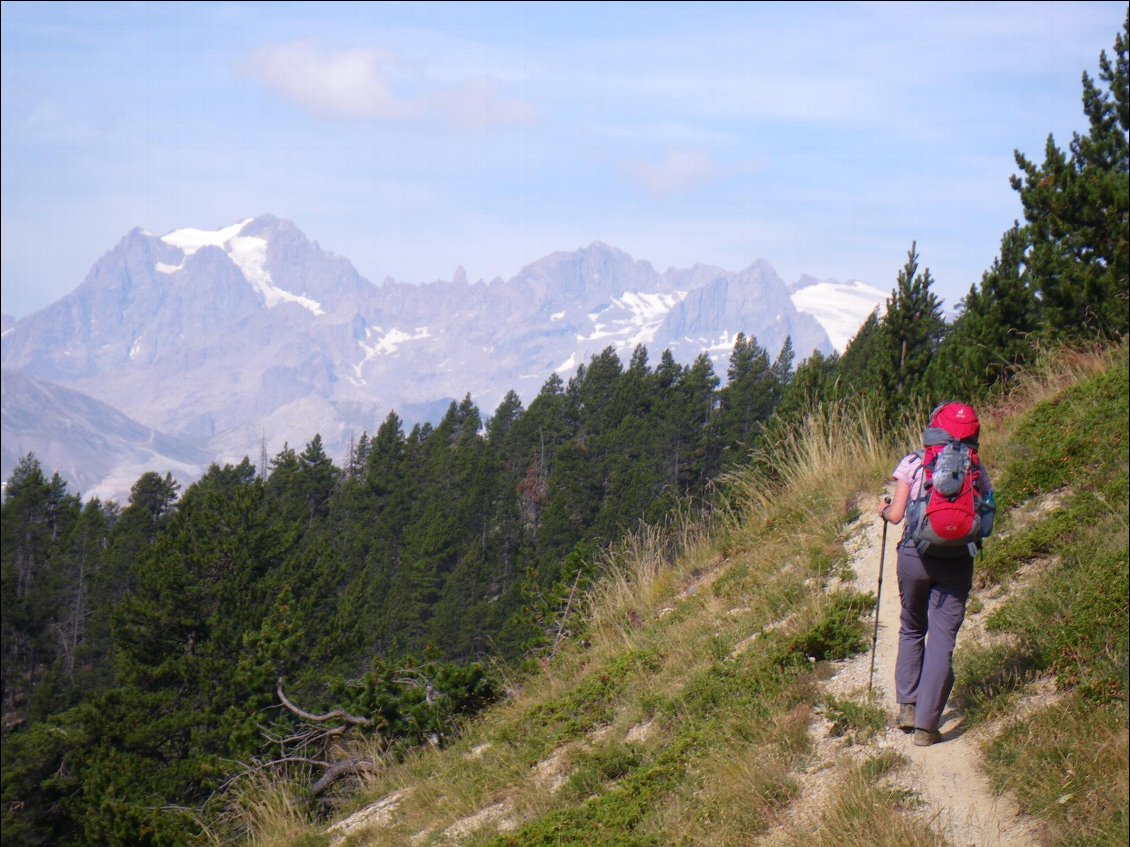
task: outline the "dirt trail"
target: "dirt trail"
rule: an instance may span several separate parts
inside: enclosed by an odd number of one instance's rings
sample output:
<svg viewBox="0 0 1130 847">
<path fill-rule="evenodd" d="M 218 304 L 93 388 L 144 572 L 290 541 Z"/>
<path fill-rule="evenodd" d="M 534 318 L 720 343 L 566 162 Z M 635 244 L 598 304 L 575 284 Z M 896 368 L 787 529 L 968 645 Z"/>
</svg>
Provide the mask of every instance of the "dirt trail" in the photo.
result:
<svg viewBox="0 0 1130 847">
<path fill-rule="evenodd" d="M 992 728 L 967 731 L 961 715 L 950 702 L 939 726 L 944 741 L 926 748 L 913 746 L 911 736 L 892 727 L 877 740 L 878 746 L 895 748 L 911 761 L 905 784 L 919 793 L 928 807 L 924 811 L 936 830 L 955 847 L 1027 847 L 1040 843 L 1038 828 L 1019 815 L 1015 803 L 1007 796 L 995 797 L 978 763 L 981 757 L 979 747 Z M 893 682 L 899 623 L 899 600 L 896 569 L 896 547 L 902 533 L 902 526 L 890 526 L 887 533 L 873 689 L 889 707 L 892 720 L 896 708 Z M 857 590 L 874 592 L 878 585 L 882 531 L 882 522 L 875 512 L 877 501 L 863 505 L 865 511 L 851 543 Z M 846 694 L 866 691 L 870 660 L 870 652 L 847 663 L 828 684 L 835 691 Z M 970 615 L 958 637 L 958 646 L 979 627 L 979 620 Z"/>
</svg>

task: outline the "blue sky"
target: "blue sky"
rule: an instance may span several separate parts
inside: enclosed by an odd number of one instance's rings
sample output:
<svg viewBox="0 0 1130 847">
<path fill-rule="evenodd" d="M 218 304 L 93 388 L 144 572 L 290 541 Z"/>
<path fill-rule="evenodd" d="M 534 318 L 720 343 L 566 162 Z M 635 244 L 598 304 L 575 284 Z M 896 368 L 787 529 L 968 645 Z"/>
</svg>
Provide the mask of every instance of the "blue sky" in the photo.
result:
<svg viewBox="0 0 1130 847">
<path fill-rule="evenodd" d="M 1001 235 L 1022 212 L 1010 183 L 1015 148 L 1039 160 L 1049 132 L 1063 146 L 1082 129 L 1081 72 L 1095 76 L 1099 51 L 1109 52 L 1125 18 L 1125 2 L 965 4 L 788 3 L 718 4 L 2 3 L 2 306 L 4 313 L 23 317 L 74 290 L 96 260 L 135 225 L 159 234 L 183 227 L 215 229 L 264 212 L 290 219 L 325 249 L 347 257 L 373 282 L 446 280 L 462 264 L 471 280 L 507 277 L 549 252 L 605 241 L 662 270 L 700 262 L 738 270 L 763 257 L 790 283 L 802 273 L 864 280 L 889 290 L 913 240 L 949 306 L 992 264 Z"/>
</svg>

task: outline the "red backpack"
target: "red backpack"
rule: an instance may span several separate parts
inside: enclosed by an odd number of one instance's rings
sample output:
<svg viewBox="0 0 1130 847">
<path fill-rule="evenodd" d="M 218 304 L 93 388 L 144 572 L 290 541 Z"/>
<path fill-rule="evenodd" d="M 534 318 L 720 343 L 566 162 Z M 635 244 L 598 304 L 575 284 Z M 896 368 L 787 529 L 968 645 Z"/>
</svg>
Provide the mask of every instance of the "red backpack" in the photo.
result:
<svg viewBox="0 0 1130 847">
<path fill-rule="evenodd" d="M 937 557 L 954 557 L 976 552 L 984 538 L 991 532 L 995 508 L 988 479 L 977 453 L 979 422 L 973 409 L 965 404 L 947 403 L 935 409 L 923 434 L 922 469 L 923 476 L 918 497 L 908 507 L 907 534 L 921 553 Z"/>
</svg>

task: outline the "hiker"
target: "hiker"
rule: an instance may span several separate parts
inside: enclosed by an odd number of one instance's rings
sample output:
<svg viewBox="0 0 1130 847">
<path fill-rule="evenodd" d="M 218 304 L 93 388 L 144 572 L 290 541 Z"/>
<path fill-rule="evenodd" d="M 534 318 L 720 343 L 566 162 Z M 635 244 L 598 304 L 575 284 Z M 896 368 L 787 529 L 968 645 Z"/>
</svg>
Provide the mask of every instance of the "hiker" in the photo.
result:
<svg viewBox="0 0 1130 847">
<path fill-rule="evenodd" d="M 897 724 L 904 732 L 914 732 L 913 744 L 926 747 L 941 740 L 938 726 L 954 682 L 952 655 L 972 584 L 975 554 L 983 537 L 991 532 L 994 506 L 989 478 L 976 453 L 979 423 L 972 407 L 957 403 L 946 403 L 933 410 L 923 440 L 926 449 L 906 455 L 891 474 L 896 486 L 892 499 L 880 505 L 880 517 L 895 525 L 907 517 L 907 526 L 897 548 L 897 574 L 901 603 L 900 626 L 895 672 L 896 695 L 899 706 Z M 960 519 L 952 517 L 956 505 L 965 509 L 967 521 L 952 538 L 939 536 L 931 526 L 936 498 L 942 510 L 949 509 L 940 532 L 952 531 Z M 956 483 L 962 492 L 951 499 L 935 492 L 946 489 L 948 469 L 964 464 L 964 478 Z"/>
</svg>

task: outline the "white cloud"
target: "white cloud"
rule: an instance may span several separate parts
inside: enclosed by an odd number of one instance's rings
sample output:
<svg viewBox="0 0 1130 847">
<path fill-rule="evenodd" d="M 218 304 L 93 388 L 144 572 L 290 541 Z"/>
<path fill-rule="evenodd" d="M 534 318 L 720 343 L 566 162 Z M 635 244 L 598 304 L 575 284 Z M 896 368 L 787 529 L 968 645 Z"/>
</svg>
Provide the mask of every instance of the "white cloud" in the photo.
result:
<svg viewBox="0 0 1130 847">
<path fill-rule="evenodd" d="M 404 63 L 388 51 L 358 48 L 334 52 L 317 50 L 306 43 L 261 46 L 251 57 L 250 72 L 260 83 L 319 117 L 352 120 L 372 119 L 397 122 L 435 119 L 457 129 L 482 129 L 499 125 L 530 123 L 536 118 L 534 108 L 524 101 L 505 98 L 498 93 L 495 81 L 487 76 L 476 76 L 448 86 L 436 86 L 424 77 L 419 63 Z"/>
<path fill-rule="evenodd" d="M 670 151 L 660 163 L 638 162 L 626 162 L 624 168 L 631 179 L 644 187 L 655 196 L 663 196 L 687 191 L 707 183 L 717 177 L 719 169 L 712 157 L 704 153 L 692 151 Z"/>
<path fill-rule="evenodd" d="M 391 55 L 376 49 L 353 49 L 334 54 L 320 53 L 305 44 L 265 45 L 254 52 L 251 61 L 251 72 L 260 82 L 319 116 L 327 118 L 404 120 L 419 115 L 419 105 L 397 96 L 392 87 L 393 76 L 390 72 Z"/>
</svg>

